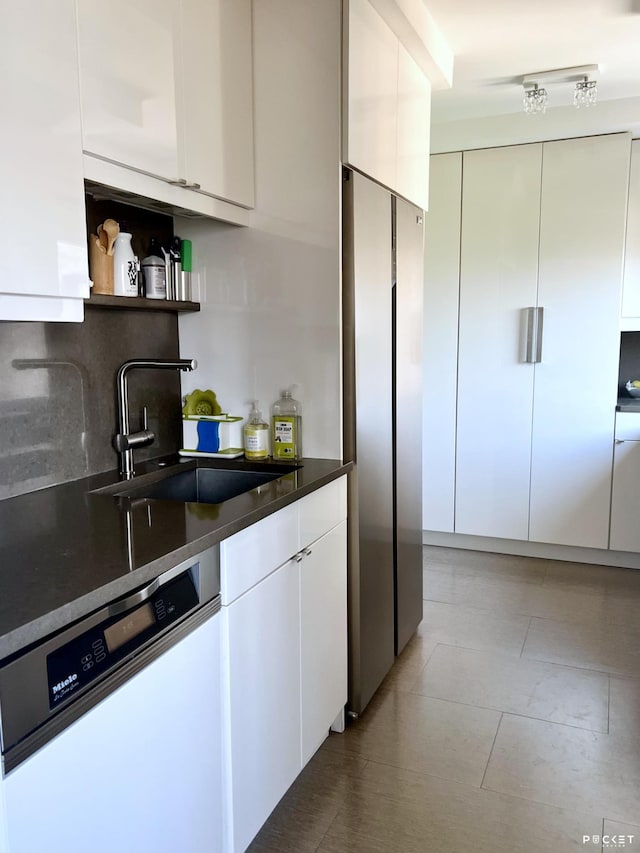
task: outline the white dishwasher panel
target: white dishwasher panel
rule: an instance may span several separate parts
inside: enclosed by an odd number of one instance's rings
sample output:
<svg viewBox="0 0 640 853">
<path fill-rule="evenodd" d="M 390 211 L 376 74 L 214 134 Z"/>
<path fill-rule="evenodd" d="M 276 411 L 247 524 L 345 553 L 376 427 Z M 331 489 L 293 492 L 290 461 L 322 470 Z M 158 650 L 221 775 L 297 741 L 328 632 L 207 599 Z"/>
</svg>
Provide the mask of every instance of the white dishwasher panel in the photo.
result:
<svg viewBox="0 0 640 853">
<path fill-rule="evenodd" d="M 215 615 L 116 690 L 13 771 L 2 782 L 7 821 L 8 853 L 114 853 L 221 853 L 222 844 L 221 714 L 220 707 L 220 615 Z"/>
</svg>

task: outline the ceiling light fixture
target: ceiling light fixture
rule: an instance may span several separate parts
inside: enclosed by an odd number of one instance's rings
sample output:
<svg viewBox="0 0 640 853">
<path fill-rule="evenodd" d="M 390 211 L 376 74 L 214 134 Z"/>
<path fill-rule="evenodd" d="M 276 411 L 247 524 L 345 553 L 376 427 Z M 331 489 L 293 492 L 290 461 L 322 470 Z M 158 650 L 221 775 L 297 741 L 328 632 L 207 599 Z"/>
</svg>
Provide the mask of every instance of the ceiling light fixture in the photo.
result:
<svg viewBox="0 0 640 853">
<path fill-rule="evenodd" d="M 575 82 L 575 86 L 573 102 L 576 108 L 595 105 L 597 101 L 597 81 L 588 78 L 599 70 L 599 65 L 587 65 L 540 72 L 524 76 L 521 81 L 524 90 L 523 105 L 524 112 L 528 114 L 540 114 L 545 112 L 548 105 L 548 97 L 546 88 L 542 88 L 543 84 L 558 84 Z"/>
<path fill-rule="evenodd" d="M 593 80 L 589 80 L 586 75 L 584 80 L 576 82 L 575 87 L 573 104 L 576 108 L 596 106 L 597 102 L 597 81 Z"/>
<path fill-rule="evenodd" d="M 523 101 L 523 109 L 526 114 L 534 114 L 545 113 L 548 101 L 547 91 L 543 88 L 539 88 L 535 83 L 531 88 L 525 89 Z"/>
</svg>

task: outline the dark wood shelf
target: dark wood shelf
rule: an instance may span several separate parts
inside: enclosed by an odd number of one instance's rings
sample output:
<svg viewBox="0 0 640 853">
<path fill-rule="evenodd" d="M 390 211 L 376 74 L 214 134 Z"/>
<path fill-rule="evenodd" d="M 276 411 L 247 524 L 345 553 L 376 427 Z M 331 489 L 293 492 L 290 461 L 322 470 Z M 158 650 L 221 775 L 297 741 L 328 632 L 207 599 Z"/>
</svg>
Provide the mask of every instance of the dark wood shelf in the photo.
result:
<svg viewBox="0 0 640 853">
<path fill-rule="evenodd" d="M 200 311 L 200 303 L 191 301 L 182 301 L 150 299 L 139 297 L 127 297 L 97 294 L 93 294 L 90 298 L 84 300 L 85 305 L 103 308 L 129 309 L 155 311 L 184 312 L 195 312 Z"/>
</svg>

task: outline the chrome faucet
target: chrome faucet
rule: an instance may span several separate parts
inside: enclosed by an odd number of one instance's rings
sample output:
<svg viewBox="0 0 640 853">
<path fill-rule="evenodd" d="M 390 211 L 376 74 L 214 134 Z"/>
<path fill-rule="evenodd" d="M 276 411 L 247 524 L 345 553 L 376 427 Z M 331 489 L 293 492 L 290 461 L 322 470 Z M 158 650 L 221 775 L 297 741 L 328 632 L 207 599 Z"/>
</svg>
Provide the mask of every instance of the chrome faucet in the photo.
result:
<svg viewBox="0 0 640 853">
<path fill-rule="evenodd" d="M 117 386 L 118 408 L 118 433 L 114 436 L 113 445 L 120 457 L 120 473 L 126 480 L 131 478 L 135 475 L 133 455 L 133 448 L 147 446 L 154 441 L 155 435 L 148 427 L 145 408 L 143 412 L 143 429 L 136 432 L 130 432 L 128 401 L 128 394 L 127 373 L 133 369 L 173 369 L 185 371 L 191 371 L 196 369 L 198 363 L 193 359 L 143 359 L 139 360 L 130 360 L 123 363 L 118 370 L 116 382 Z"/>
</svg>

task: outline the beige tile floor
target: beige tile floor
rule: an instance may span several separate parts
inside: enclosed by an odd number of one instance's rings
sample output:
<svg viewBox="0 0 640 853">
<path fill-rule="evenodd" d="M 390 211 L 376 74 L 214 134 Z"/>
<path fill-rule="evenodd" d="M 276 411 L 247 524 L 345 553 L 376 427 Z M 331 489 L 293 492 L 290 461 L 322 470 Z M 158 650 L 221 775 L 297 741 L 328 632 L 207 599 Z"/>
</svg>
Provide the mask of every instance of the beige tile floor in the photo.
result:
<svg viewBox="0 0 640 853">
<path fill-rule="evenodd" d="M 424 547 L 424 621 L 361 719 L 342 735 L 331 735 L 284 797 L 250 848 L 253 853 L 518 853 L 599 853 L 617 849 L 640 851 L 640 572 L 432 547 Z"/>
</svg>

